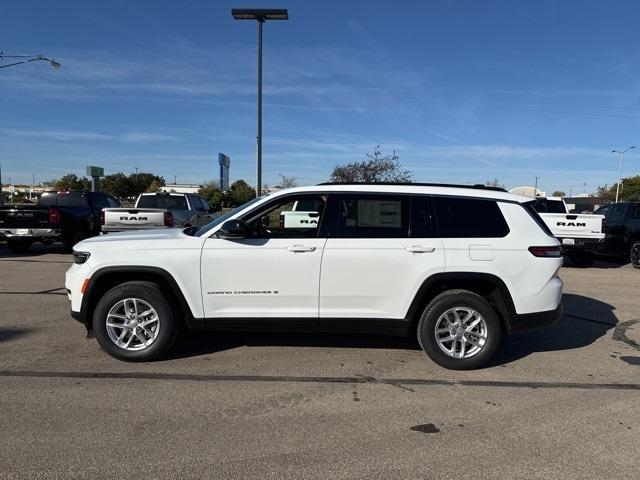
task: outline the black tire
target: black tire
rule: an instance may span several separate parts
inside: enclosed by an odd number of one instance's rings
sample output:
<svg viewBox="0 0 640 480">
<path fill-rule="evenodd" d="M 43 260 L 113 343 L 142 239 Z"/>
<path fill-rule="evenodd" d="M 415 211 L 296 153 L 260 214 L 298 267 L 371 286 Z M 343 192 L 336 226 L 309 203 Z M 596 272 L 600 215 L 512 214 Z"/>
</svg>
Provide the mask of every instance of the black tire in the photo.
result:
<svg viewBox="0 0 640 480">
<path fill-rule="evenodd" d="M 110 355 L 121 360 L 135 362 L 151 361 L 163 356 L 170 348 L 180 334 L 181 322 L 178 313 L 167 300 L 167 297 L 155 283 L 143 281 L 130 281 L 117 286 L 105 293 L 98 303 L 94 311 L 92 324 L 96 338 L 101 347 Z M 109 311 L 122 300 L 132 298 L 139 299 L 149 304 L 157 313 L 159 331 L 156 338 L 148 347 L 135 351 L 128 350 L 117 345 L 108 335 L 106 322 Z"/>
<path fill-rule="evenodd" d="M 7 239 L 7 246 L 13 253 L 22 254 L 27 253 L 30 249 L 32 245 L 32 240 L 23 240 Z"/>
<path fill-rule="evenodd" d="M 499 344 L 502 334 L 502 327 L 498 315 L 491 305 L 482 297 L 472 292 L 465 290 L 448 290 L 435 297 L 425 308 L 418 325 L 417 330 L 418 342 L 427 355 L 436 363 L 445 368 L 456 370 L 467 370 L 481 368 L 492 358 Z M 486 325 L 486 338 L 485 342 L 480 350 L 467 358 L 454 358 L 443 351 L 437 343 L 435 330 L 438 321 L 443 314 L 449 310 L 458 307 L 472 309 L 481 315 Z"/>
<path fill-rule="evenodd" d="M 640 240 L 636 240 L 632 245 L 630 249 L 630 261 L 633 267 L 636 268 L 640 269 Z"/>
</svg>

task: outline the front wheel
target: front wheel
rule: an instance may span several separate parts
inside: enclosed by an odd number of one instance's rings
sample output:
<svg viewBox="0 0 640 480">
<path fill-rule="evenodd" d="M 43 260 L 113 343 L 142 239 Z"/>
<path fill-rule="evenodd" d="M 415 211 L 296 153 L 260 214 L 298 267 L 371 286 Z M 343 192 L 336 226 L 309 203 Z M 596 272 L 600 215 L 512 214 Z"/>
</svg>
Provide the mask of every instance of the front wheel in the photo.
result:
<svg viewBox="0 0 640 480">
<path fill-rule="evenodd" d="M 180 322 L 157 284 L 143 281 L 133 281 L 121 284 L 108 291 L 99 301 L 93 314 L 93 326 L 96 338 L 103 349 L 110 355 L 123 361 L 148 361 L 156 359 L 164 355 L 175 341 L 179 333 Z"/>
<path fill-rule="evenodd" d="M 495 352 L 502 334 L 502 328 L 497 314 L 493 308 L 483 297 L 466 290 L 449 290 L 435 297 L 426 307 L 418 324 L 417 332 L 419 344 L 432 360 L 445 368 L 457 370 L 466 370 L 480 368 L 488 362 Z"/>
<path fill-rule="evenodd" d="M 636 268 L 640 269 L 640 240 L 633 243 L 630 250 L 630 261 L 633 267 Z"/>
</svg>

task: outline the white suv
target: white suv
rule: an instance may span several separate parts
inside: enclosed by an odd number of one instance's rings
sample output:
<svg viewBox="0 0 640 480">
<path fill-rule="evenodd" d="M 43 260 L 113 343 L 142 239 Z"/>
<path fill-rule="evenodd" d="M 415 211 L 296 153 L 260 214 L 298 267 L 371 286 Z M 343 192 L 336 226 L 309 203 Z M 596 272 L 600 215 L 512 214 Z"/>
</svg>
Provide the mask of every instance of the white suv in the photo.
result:
<svg viewBox="0 0 640 480">
<path fill-rule="evenodd" d="M 252 200 L 207 225 L 183 229 L 118 233 L 84 240 L 75 246 L 74 264 L 66 273 L 66 287 L 71 303 L 72 316 L 94 330 L 98 343 L 111 355 L 124 361 L 152 360 L 166 353 L 184 326 L 191 330 L 297 330 L 368 332 L 404 335 L 415 333 L 423 349 L 437 364 L 454 369 L 471 369 L 483 365 L 493 356 L 503 333 L 553 325 L 561 316 L 562 281 L 557 276 L 562 263 L 560 246 L 533 208 L 532 200 L 492 188 L 426 184 L 322 184 L 316 186 L 290 189 Z M 317 212 L 317 222 L 283 222 L 283 213 L 291 210 L 302 201 L 306 212 Z"/>
</svg>

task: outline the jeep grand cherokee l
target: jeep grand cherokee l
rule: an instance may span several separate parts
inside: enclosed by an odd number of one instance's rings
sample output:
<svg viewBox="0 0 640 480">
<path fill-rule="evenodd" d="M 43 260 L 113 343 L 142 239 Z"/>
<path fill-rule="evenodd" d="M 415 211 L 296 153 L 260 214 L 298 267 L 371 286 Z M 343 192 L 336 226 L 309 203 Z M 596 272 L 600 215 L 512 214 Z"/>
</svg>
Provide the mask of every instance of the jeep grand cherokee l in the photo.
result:
<svg viewBox="0 0 640 480">
<path fill-rule="evenodd" d="M 400 335 L 417 334 L 418 342 L 432 360 L 445 367 L 455 369 L 476 369 L 491 359 L 503 334 L 555 324 L 561 315 L 562 282 L 557 276 L 562 263 L 559 242 L 552 236 L 528 200 L 499 189 L 423 184 L 325 184 L 291 189 L 254 199 L 205 226 L 184 229 L 119 233 L 84 240 L 75 246 L 74 264 L 66 273 L 66 286 L 71 302 L 72 316 L 94 330 L 98 342 L 110 355 L 129 362 L 157 359 L 169 349 L 183 327 L 192 330 L 298 330 L 369 332 Z M 317 223 L 281 222 L 283 213 L 292 210 L 296 202 L 304 202 L 305 210 L 317 213 Z"/>
</svg>

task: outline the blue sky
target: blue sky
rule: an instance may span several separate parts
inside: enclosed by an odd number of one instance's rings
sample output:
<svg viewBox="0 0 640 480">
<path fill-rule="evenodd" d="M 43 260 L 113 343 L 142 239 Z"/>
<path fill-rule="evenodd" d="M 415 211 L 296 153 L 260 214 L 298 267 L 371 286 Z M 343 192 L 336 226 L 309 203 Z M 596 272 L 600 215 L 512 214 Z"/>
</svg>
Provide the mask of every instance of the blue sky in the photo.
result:
<svg viewBox="0 0 640 480">
<path fill-rule="evenodd" d="M 334 164 L 361 159 L 379 143 L 383 151 L 395 150 L 417 181 L 476 183 L 496 177 L 508 187 L 533 183 L 535 175 L 544 189 L 578 193 L 617 180 L 617 159 L 608 151 L 640 142 L 640 4 L 636 1 L 482 1 L 278 1 L 49 1 L 7 0 L 0 18 L 0 49 L 6 53 L 41 53 L 61 61 L 63 68 L 55 72 L 42 62 L 0 69 L 0 158 L 4 180 L 27 183 L 56 177 L 68 172 L 83 174 L 87 164 L 103 166 L 107 172 L 143 170 L 157 172 L 170 181 L 202 183 L 217 176 L 217 152 L 231 155 L 231 177 L 254 182 L 255 169 L 257 24 L 232 20 L 231 7 L 288 7 L 291 20 L 265 24 L 264 79 L 264 182 L 276 185 L 279 172 L 298 177 L 300 185 L 326 180 Z M 640 174 L 640 153 L 631 152 L 625 159 L 624 175 Z"/>
</svg>

